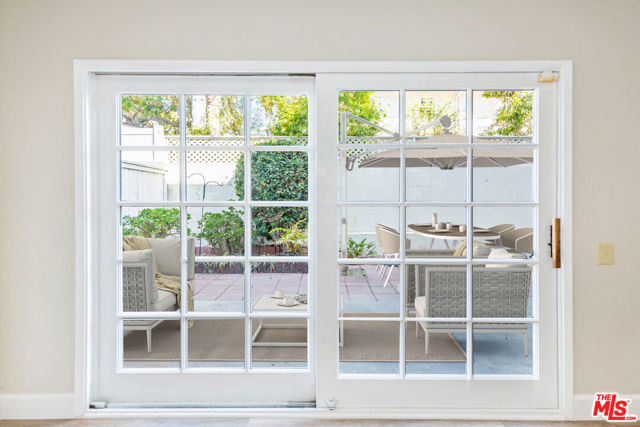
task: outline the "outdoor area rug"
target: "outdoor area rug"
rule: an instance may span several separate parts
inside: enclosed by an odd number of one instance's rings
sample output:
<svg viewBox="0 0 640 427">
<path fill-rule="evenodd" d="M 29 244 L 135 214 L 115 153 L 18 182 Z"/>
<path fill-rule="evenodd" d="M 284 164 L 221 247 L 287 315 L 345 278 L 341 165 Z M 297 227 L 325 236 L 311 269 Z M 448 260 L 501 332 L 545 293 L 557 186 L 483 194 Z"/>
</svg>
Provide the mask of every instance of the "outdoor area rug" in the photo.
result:
<svg viewBox="0 0 640 427">
<path fill-rule="evenodd" d="M 214 320 L 196 320 L 193 327 L 188 330 L 189 346 L 189 361 L 244 361 L 244 319 L 216 319 Z M 398 323 L 387 321 L 347 321 L 344 325 L 344 346 L 340 350 L 340 360 L 349 362 L 398 361 Z M 147 352 L 145 331 L 130 331 L 124 338 L 124 359 L 128 361 L 160 361 L 179 360 L 180 350 L 180 332 L 179 321 L 172 320 L 163 322 L 154 329 L 152 335 L 152 352 Z M 420 337 L 416 338 L 414 329 L 411 324 L 406 333 L 406 349 L 407 361 L 414 362 L 426 361 L 435 362 L 463 362 L 467 359 L 464 350 L 449 333 L 430 334 L 429 355 L 424 354 L 424 332 L 420 329 Z M 253 347 L 252 356 L 253 361 L 306 361 L 306 347 Z M 267 328 L 262 330 L 256 342 L 306 342 L 306 329 L 271 329 Z M 267 319 L 264 324 L 271 322 L 283 323 L 283 320 Z"/>
</svg>

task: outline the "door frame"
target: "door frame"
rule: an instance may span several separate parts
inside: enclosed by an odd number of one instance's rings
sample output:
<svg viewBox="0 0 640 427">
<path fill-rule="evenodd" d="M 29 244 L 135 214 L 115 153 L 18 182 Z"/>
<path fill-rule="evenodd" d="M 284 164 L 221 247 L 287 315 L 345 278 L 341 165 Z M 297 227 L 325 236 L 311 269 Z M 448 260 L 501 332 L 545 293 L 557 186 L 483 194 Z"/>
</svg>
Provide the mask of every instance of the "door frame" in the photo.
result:
<svg viewBox="0 0 640 427">
<path fill-rule="evenodd" d="M 306 417 L 338 417 L 425 418 L 524 419 L 571 419 L 573 415 L 572 229 L 572 60 L 530 61 L 439 61 L 417 62 L 309 62 L 287 61 L 242 61 L 104 60 L 74 60 L 75 188 L 75 388 L 75 415 L 81 417 L 130 416 L 134 415 L 207 414 L 225 416 L 267 415 Z M 95 335 L 96 324 L 92 322 L 91 304 L 95 297 L 91 287 L 96 283 L 96 272 L 93 266 L 96 249 L 96 222 L 94 218 L 97 189 L 93 175 L 96 169 L 96 118 L 92 103 L 94 92 L 93 81 L 96 74 L 171 74 L 176 75 L 311 74 L 320 73 L 395 73 L 528 72 L 533 73 L 552 72 L 551 76 L 558 77 L 557 178 L 557 213 L 564 221 L 562 229 L 562 252 L 563 268 L 558 271 L 558 385 L 559 405 L 558 409 L 526 410 L 515 414 L 511 411 L 478 409 L 466 411 L 441 409 L 435 410 L 385 410 L 380 412 L 315 409 L 237 409 L 229 408 L 196 410 L 192 409 L 162 409 L 142 410 L 89 408 L 91 337 Z"/>
</svg>

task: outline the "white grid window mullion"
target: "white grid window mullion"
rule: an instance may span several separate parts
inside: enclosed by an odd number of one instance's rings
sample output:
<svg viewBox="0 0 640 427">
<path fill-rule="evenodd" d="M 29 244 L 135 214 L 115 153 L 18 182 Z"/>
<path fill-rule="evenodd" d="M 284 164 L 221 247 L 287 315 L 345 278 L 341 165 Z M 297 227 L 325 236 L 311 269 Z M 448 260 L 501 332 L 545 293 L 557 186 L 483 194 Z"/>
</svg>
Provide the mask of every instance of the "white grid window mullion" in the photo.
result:
<svg viewBox="0 0 640 427">
<path fill-rule="evenodd" d="M 116 152 L 115 176 L 116 178 L 116 191 L 115 198 L 117 207 L 116 212 L 116 218 L 117 242 L 122 242 L 122 207 L 117 203 L 122 199 L 121 152 Z M 116 312 L 121 314 L 124 310 L 123 297 L 123 267 L 122 263 L 123 257 L 122 244 L 116 245 L 116 257 L 118 264 L 116 296 Z M 122 126 L 116 126 L 116 151 L 121 145 L 121 136 Z M 122 116 L 122 96 L 119 95 L 117 105 L 117 119 L 119 123 Z M 122 323 L 118 321 L 117 330 L 117 335 L 120 342 L 118 345 L 122 346 Z M 119 351 L 117 358 L 120 369 L 123 362 L 122 357 L 122 353 Z"/>
<path fill-rule="evenodd" d="M 259 152 L 263 151 L 274 152 L 310 152 L 312 148 L 308 145 L 293 145 L 289 146 L 285 145 L 251 145 L 248 149 L 252 152 Z"/>
<path fill-rule="evenodd" d="M 405 201 L 404 203 L 406 207 L 469 207 L 473 206 L 478 207 L 537 207 L 537 202 L 520 202 L 516 201 L 506 202 L 454 202 L 456 201 L 448 202 L 409 201 Z M 342 206 L 371 207 L 385 206 L 389 207 L 398 205 L 398 201 L 353 201 L 341 200 L 337 202 Z"/>
<path fill-rule="evenodd" d="M 186 317 L 189 307 L 188 271 L 187 218 L 186 208 L 184 204 L 187 198 L 186 159 L 186 154 L 184 148 L 186 144 L 186 111 L 185 94 L 180 94 L 179 102 L 180 106 L 179 120 L 180 128 L 179 165 L 180 221 L 181 257 L 181 285 L 180 289 L 181 303 L 180 311 L 181 317 L 181 371 L 185 372 L 188 367 L 188 321 Z"/>
<path fill-rule="evenodd" d="M 175 151 L 179 150 L 179 145 L 140 145 L 142 146 L 136 145 L 129 145 L 125 146 L 117 146 L 116 149 L 119 153 L 125 152 L 148 151 Z"/>
<path fill-rule="evenodd" d="M 116 324 L 117 325 L 116 330 L 116 369 L 119 371 L 124 369 L 124 321 L 121 319 L 117 319 Z"/>
<path fill-rule="evenodd" d="M 252 214 L 250 204 L 252 198 L 251 193 L 251 153 L 250 149 L 251 143 L 251 94 L 245 94 L 243 99 L 244 105 L 243 113 L 244 113 L 244 186 L 244 218 L 245 222 L 244 233 L 245 246 L 244 251 L 244 294 L 245 306 L 244 310 L 245 314 L 245 359 L 244 368 L 245 372 L 249 372 L 251 368 L 252 352 L 252 321 L 249 315 L 251 308 L 251 265 L 250 258 L 252 255 L 252 241 L 251 228 Z"/>
<path fill-rule="evenodd" d="M 241 207 L 243 208 L 249 205 L 247 202 L 241 201 L 209 201 L 205 202 L 199 201 L 186 202 L 174 201 L 151 201 L 147 202 L 133 201 L 119 201 L 116 206 L 125 207 L 179 207 L 183 206 L 188 207 Z M 309 207 L 310 203 L 307 201 L 274 201 L 270 202 L 258 201 L 253 201 L 250 206 L 257 207 L 261 206 L 270 207 Z"/>
<path fill-rule="evenodd" d="M 473 277 L 473 266 L 471 263 L 473 256 L 473 205 L 473 150 L 472 146 L 473 140 L 473 91 L 467 88 L 466 99 L 466 130 L 469 141 L 470 148 L 467 149 L 466 184 L 466 201 L 468 204 L 466 208 L 467 227 L 466 240 L 467 245 L 466 256 L 467 265 L 466 270 L 466 290 L 467 312 L 467 318 L 471 320 L 473 311 L 472 285 Z M 467 357 L 466 375 L 469 380 L 473 375 L 473 332 L 472 323 L 467 320 L 466 327 Z"/>
<path fill-rule="evenodd" d="M 537 87 L 533 94 L 533 142 L 537 145 L 533 150 L 533 177 L 532 181 L 533 189 L 533 199 L 536 203 L 534 209 L 534 258 L 542 260 L 544 256 L 548 256 L 542 251 L 543 243 L 540 225 L 539 207 L 540 197 L 540 159 L 539 120 L 540 116 L 539 111 L 539 90 Z M 540 319 L 539 304 L 540 282 L 540 265 L 534 265 L 532 269 L 531 280 L 532 317 L 536 319 Z M 533 375 L 537 377 L 539 373 L 539 322 L 531 325 L 532 342 L 531 349 L 533 359 L 532 361 Z"/>
<path fill-rule="evenodd" d="M 399 107 L 399 133 L 401 137 L 400 141 L 400 171 L 399 175 L 400 215 L 399 219 L 400 245 L 400 263 L 399 270 L 400 278 L 398 286 L 400 295 L 400 309 L 399 348 L 399 374 L 401 378 L 404 378 L 406 371 L 405 355 L 406 351 L 406 324 L 405 322 L 406 314 L 406 248 L 406 168 L 405 147 L 406 141 L 404 137 L 405 133 L 406 111 L 405 89 L 401 89 L 399 94 L 400 98 Z"/>
<path fill-rule="evenodd" d="M 463 149 L 477 148 L 486 149 L 494 149 L 497 147 L 508 150 L 511 149 L 520 150 L 524 147 L 529 148 L 536 148 L 540 145 L 536 143 L 519 144 L 521 143 L 495 143 L 469 142 L 467 143 L 456 143 L 456 148 Z M 381 150 L 392 149 L 396 150 L 400 148 L 400 143 L 395 143 L 391 144 L 385 143 L 357 143 L 355 144 L 346 144 L 338 146 L 338 151 L 347 151 L 356 149 L 369 150 Z M 411 148 L 437 149 L 435 148 L 451 148 L 451 143 L 408 143 Z"/>
<path fill-rule="evenodd" d="M 530 351 L 532 354 L 533 359 L 532 362 L 532 370 L 533 368 L 532 374 L 536 377 L 540 376 L 539 375 L 539 329 L 540 327 L 539 322 L 530 323 L 531 327 L 532 343 Z"/>
</svg>

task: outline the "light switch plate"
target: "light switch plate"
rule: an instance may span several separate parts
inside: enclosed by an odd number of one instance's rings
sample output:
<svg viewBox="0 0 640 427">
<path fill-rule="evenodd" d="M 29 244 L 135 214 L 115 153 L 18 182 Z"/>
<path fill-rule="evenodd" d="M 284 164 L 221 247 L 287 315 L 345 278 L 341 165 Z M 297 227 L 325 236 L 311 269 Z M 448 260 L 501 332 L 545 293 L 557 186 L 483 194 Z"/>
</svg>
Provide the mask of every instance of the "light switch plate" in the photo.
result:
<svg viewBox="0 0 640 427">
<path fill-rule="evenodd" d="M 610 265 L 614 264 L 614 243 L 598 243 L 597 264 L 600 265 Z"/>
</svg>

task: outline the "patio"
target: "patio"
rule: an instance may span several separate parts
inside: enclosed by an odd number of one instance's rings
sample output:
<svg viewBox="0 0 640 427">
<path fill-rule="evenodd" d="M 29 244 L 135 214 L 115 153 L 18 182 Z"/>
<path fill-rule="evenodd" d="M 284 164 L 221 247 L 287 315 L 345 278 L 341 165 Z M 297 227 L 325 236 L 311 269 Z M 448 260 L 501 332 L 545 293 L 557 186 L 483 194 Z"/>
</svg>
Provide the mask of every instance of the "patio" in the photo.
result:
<svg viewBox="0 0 640 427">
<path fill-rule="evenodd" d="M 397 312 L 399 301 L 398 285 L 399 281 L 399 269 L 393 270 L 388 285 L 384 287 L 384 279 L 379 278 L 375 265 L 361 265 L 363 274 L 341 276 L 339 290 L 342 297 L 345 312 L 358 313 L 374 312 L 381 313 Z M 195 311 L 231 311 L 243 309 L 242 303 L 244 299 L 244 278 L 242 273 L 230 274 L 196 274 L 193 282 Z M 256 300 L 258 296 L 264 294 L 273 295 L 276 289 L 284 290 L 287 295 L 307 294 L 308 275 L 300 273 L 275 273 L 251 273 L 251 285 L 252 303 Z"/>
</svg>

